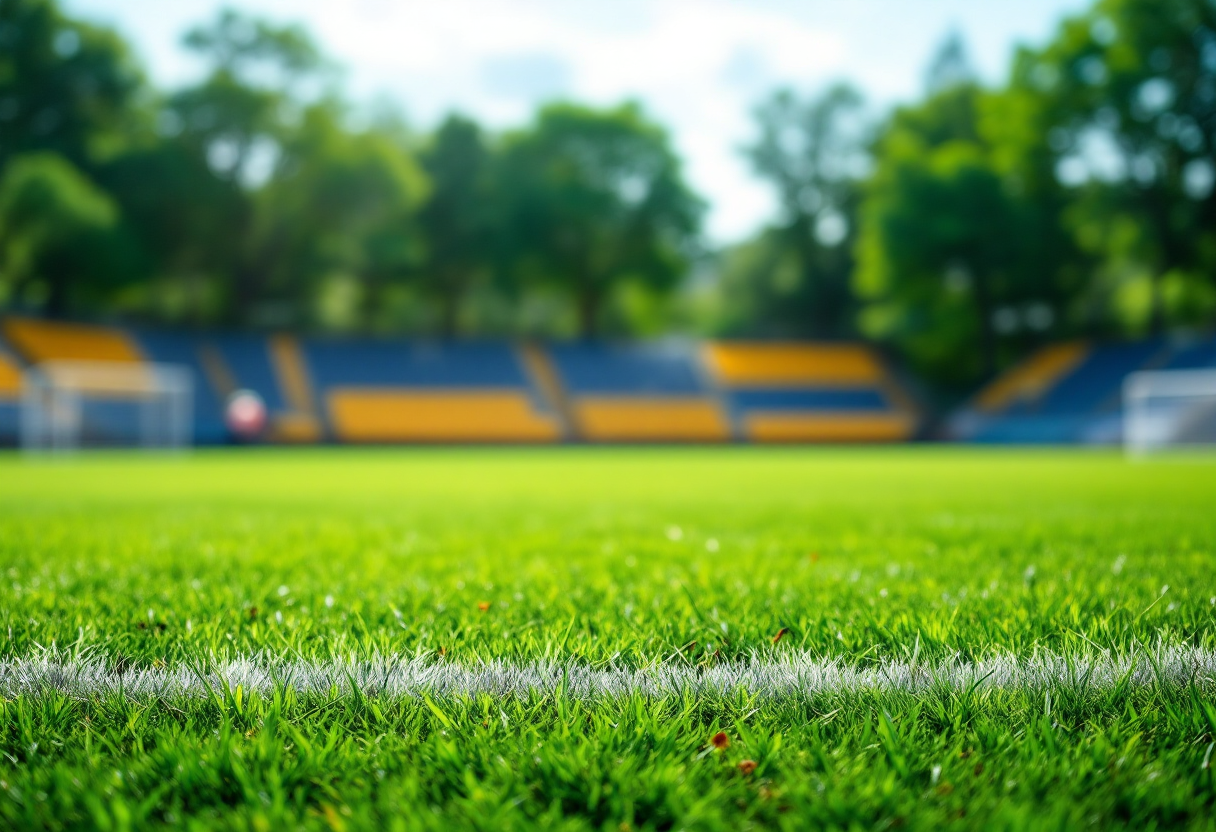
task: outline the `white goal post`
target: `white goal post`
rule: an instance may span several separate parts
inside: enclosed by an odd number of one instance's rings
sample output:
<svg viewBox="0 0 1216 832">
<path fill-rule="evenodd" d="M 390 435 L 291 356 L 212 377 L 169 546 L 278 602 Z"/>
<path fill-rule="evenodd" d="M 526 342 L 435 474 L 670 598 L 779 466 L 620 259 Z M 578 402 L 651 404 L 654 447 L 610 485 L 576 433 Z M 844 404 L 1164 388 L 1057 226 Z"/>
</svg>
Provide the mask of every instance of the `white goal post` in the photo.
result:
<svg viewBox="0 0 1216 832">
<path fill-rule="evenodd" d="M 1143 454 L 1158 450 L 1204 446 L 1216 446 L 1216 369 L 1139 371 L 1127 377 L 1123 387 L 1124 411 L 1124 445 L 1129 453 Z"/>
<path fill-rule="evenodd" d="M 193 379 L 188 369 L 177 365 L 96 361 L 55 361 L 28 368 L 23 375 L 20 423 L 21 445 L 29 451 L 69 451 L 90 447 L 137 447 L 171 449 L 190 446 L 193 434 Z"/>
</svg>

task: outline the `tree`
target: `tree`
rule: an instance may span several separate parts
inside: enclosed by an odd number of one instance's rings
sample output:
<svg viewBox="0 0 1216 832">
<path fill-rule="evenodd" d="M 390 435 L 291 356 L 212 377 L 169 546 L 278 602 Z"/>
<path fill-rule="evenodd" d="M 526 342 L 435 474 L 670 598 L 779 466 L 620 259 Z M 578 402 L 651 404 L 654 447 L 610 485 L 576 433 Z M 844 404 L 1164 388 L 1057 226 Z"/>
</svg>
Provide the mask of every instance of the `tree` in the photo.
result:
<svg viewBox="0 0 1216 832">
<path fill-rule="evenodd" d="M 303 107 L 299 90 L 304 82 L 321 75 L 327 66 L 315 44 L 304 30 L 294 25 L 279 26 L 226 9 L 210 25 L 192 28 L 183 39 L 184 45 L 211 63 L 209 74 L 200 84 L 177 92 L 168 101 L 171 130 L 196 146 L 215 171 L 235 181 L 264 179 L 270 168 L 283 132 L 299 120 Z M 260 162 L 261 170 L 250 170 L 254 161 Z"/>
<path fill-rule="evenodd" d="M 282 156 L 274 177 L 257 193 L 245 268 L 261 276 L 262 303 L 275 303 L 290 310 L 279 323 L 301 325 L 315 319 L 314 301 L 322 282 L 336 278 L 354 281 L 362 299 L 363 323 L 372 319 L 379 293 L 392 282 L 406 280 L 416 271 L 422 250 L 413 217 L 427 194 L 426 176 L 408 152 L 388 136 L 373 129 L 362 132 L 349 131 L 332 108 L 318 105 L 308 111 L 298 129 L 282 141 Z"/>
<path fill-rule="evenodd" d="M 1207 319 L 1216 313 L 1216 117 L 1216 6 L 1209 0 L 1100 0 L 1089 12 L 1066 21 L 1048 47 L 1019 55 L 1012 86 L 1040 96 L 1051 118 L 1043 125 L 1059 153 L 1059 178 L 1075 192 L 1070 225 L 1080 243 L 1100 261 L 1131 260 L 1147 273 L 1150 290 L 1147 317 L 1150 330 L 1159 331 L 1170 321 L 1166 289 L 1172 284 L 1184 296 L 1205 285 Z"/>
<path fill-rule="evenodd" d="M 103 294 L 130 278 L 134 270 L 120 260 L 131 252 L 116 233 L 119 216 L 115 204 L 66 159 L 52 152 L 26 154 L 10 159 L 0 180 L 0 274 L 8 284 L 8 294 L 16 299 L 27 298 L 53 317 L 86 310 Z"/>
<path fill-rule="evenodd" d="M 38 151 L 54 151 L 78 167 L 87 168 L 95 160 L 97 148 L 113 148 L 141 114 L 135 104 L 144 82 L 124 43 L 113 32 L 65 18 L 51 0 L 0 0 L 0 170 L 17 154 Z"/>
<path fill-rule="evenodd" d="M 964 39 L 959 32 L 953 31 L 946 39 L 939 48 L 937 53 L 931 61 L 926 73 L 925 84 L 927 93 L 931 96 L 961 86 L 972 85 L 977 82 L 977 77 L 971 62 Z"/>
<path fill-rule="evenodd" d="M 239 267 L 250 211 L 249 196 L 239 184 L 217 176 L 202 157 L 180 142 L 172 139 L 140 143 L 98 165 L 95 180 L 118 204 L 126 232 L 142 251 L 149 267 L 143 290 L 124 294 L 124 309 L 128 312 L 162 322 L 189 323 L 198 326 L 215 323 L 224 318 L 232 276 Z"/>
<path fill-rule="evenodd" d="M 686 273 L 698 232 L 703 205 L 684 182 L 680 166 L 663 129 L 647 119 L 637 105 L 627 104 L 603 111 L 571 104 L 555 104 L 542 109 L 530 127 L 507 137 L 501 168 L 503 191 L 507 196 L 515 271 L 525 282 L 555 286 L 573 298 L 581 337 L 593 337 L 602 331 L 606 303 L 623 287 L 636 286 L 656 295 L 668 294 Z"/>
<path fill-rule="evenodd" d="M 191 220 L 199 231 L 194 242 L 219 232 L 203 254 L 202 270 L 218 275 L 224 286 L 227 321 L 245 325 L 269 322 L 286 324 L 306 319 L 311 298 L 303 295 L 286 298 L 284 292 L 314 288 L 313 275 L 285 276 L 286 245 L 280 236 L 296 237 L 267 215 L 268 205 L 286 208 L 281 195 L 294 186 L 276 187 L 273 181 L 285 172 L 285 143 L 293 142 L 298 165 L 302 148 L 329 146 L 329 133 L 310 142 L 305 135 L 309 129 L 330 130 L 332 119 L 306 117 L 310 104 L 300 92 L 306 83 L 322 79 L 328 64 L 304 29 L 293 25 L 276 25 L 226 8 L 210 23 L 188 30 L 182 43 L 210 64 L 203 81 L 169 95 L 162 118 L 163 142 L 176 148 L 158 161 L 172 164 L 179 181 L 190 178 L 206 198 L 195 203 Z M 196 262 L 197 247 L 188 244 L 180 253 L 180 260 Z M 175 210 L 184 214 L 184 206 L 174 201 Z M 217 181 L 208 183 L 206 171 Z"/>
<path fill-rule="evenodd" d="M 862 213 L 864 226 L 859 251 L 858 289 L 872 302 L 865 312 L 870 334 L 896 341 L 922 369 L 943 380 L 964 382 L 993 375 L 998 365 L 994 312 L 1005 294 L 1016 254 L 1016 215 L 999 179 L 977 146 L 957 141 L 932 150 L 910 146 L 887 150 Z"/>
<path fill-rule="evenodd" d="M 1021 324 L 1043 338 L 1057 320 L 1051 294 L 1058 272 L 1042 259 L 1044 248 L 1033 243 L 1033 233 L 1043 222 L 1045 206 L 1015 174 L 1017 167 L 1002 168 L 995 145 L 982 128 L 999 129 L 999 122 L 981 117 L 990 97 L 968 83 L 940 92 L 921 105 L 897 111 L 876 146 L 876 167 L 862 206 L 856 285 L 867 303 L 862 316 L 863 329 L 871 336 L 894 343 L 927 376 L 947 386 L 964 386 L 992 376 L 1000 367 L 1021 354 L 1029 345 L 1018 333 Z"/>
<path fill-rule="evenodd" d="M 854 333 L 855 304 L 849 282 L 853 268 L 852 249 L 859 184 L 868 164 L 860 94 L 846 85 L 836 85 L 814 99 L 800 100 L 789 90 L 778 91 L 755 111 L 761 135 L 745 152 L 756 172 L 775 188 L 781 208 L 777 225 L 746 246 L 739 256 L 728 258 L 722 286 L 735 322 L 726 329 L 787 336 L 842 337 Z M 740 309 L 748 309 L 748 319 L 739 315 Z"/>
<path fill-rule="evenodd" d="M 500 236 L 501 214 L 500 198 L 494 184 L 494 161 L 481 130 L 475 122 L 459 116 L 450 116 L 440 126 L 418 159 L 430 181 L 430 197 L 419 213 L 419 225 L 427 250 L 422 276 L 428 292 L 437 298 L 441 309 L 441 334 L 447 338 L 458 334 L 462 301 L 475 284 L 486 280 L 494 270 Z"/>
</svg>

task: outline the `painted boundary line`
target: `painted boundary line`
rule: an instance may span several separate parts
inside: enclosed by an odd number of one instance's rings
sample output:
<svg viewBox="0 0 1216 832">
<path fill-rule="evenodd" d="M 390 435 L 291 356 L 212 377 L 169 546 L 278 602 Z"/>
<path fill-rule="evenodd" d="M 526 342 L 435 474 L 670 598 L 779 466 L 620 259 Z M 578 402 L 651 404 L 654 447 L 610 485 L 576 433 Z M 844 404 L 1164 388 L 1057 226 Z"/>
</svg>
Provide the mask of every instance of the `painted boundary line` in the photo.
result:
<svg viewBox="0 0 1216 832">
<path fill-rule="evenodd" d="M 1130 654 L 1097 653 L 1071 656 L 1043 653 L 1028 657 L 998 657 L 974 663 L 956 659 L 936 663 L 886 662 L 861 667 L 804 655 L 785 658 L 760 658 L 706 668 L 667 664 L 635 669 L 538 662 L 514 665 L 499 660 L 465 667 L 428 658 L 379 657 L 319 662 L 289 660 L 262 655 L 214 664 L 208 669 L 181 667 L 116 670 L 112 663 L 94 655 L 74 659 L 52 650 L 35 657 L 0 660 L 0 698 L 58 693 L 85 699 L 114 693 L 141 699 L 206 697 L 227 687 L 265 693 L 288 686 L 299 694 L 350 695 L 354 686 L 365 695 L 395 697 L 480 695 L 525 698 L 556 693 L 587 700 L 636 694 L 651 697 L 686 696 L 714 698 L 743 692 L 765 698 L 787 699 L 871 691 L 925 694 L 937 690 L 991 690 L 1025 692 L 1064 689 L 1076 693 L 1097 693 L 1123 687 L 1216 685 L 1216 651 L 1185 646 L 1159 646 Z"/>
</svg>

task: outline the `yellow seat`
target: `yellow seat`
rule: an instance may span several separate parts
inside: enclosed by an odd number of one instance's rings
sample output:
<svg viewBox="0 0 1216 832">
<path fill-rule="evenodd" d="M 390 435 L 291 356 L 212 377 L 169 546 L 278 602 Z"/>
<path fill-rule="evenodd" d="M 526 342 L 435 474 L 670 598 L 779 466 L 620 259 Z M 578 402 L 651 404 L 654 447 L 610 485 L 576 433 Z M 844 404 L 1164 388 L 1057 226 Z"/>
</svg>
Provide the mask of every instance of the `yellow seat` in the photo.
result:
<svg viewBox="0 0 1216 832">
<path fill-rule="evenodd" d="M 15 398 L 20 395 L 22 384 L 22 375 L 20 369 L 16 363 L 10 356 L 0 353 L 0 398 Z"/>
<path fill-rule="evenodd" d="M 473 391 L 443 392 L 369 388 L 338 388 L 329 393 L 328 404 L 334 434 L 340 440 L 358 442 L 554 442 L 560 434 L 554 418 L 535 412 L 529 396 L 518 391 Z"/>
<path fill-rule="evenodd" d="M 578 431 L 585 440 L 606 442 L 685 441 L 699 442 L 727 440 L 730 435 L 728 423 L 718 405 L 711 400 L 698 398 L 594 398 L 588 397 L 575 401 L 573 408 Z"/>
<path fill-rule="evenodd" d="M 813 344 L 782 342 L 718 342 L 705 345 L 705 361 L 720 383 L 728 387 L 767 386 L 861 386 L 878 384 L 885 380 L 886 374 L 882 364 L 870 349 L 862 345 L 844 344 Z"/>
<path fill-rule="evenodd" d="M 757 442 L 779 443 L 784 442 L 894 442 L 909 439 L 916 424 L 911 416 L 901 413 L 841 413 L 823 414 L 756 412 L 744 417 L 744 431 L 747 438 Z"/>
<path fill-rule="evenodd" d="M 1087 345 L 1079 342 L 1072 342 L 1045 347 L 1021 364 L 1007 372 L 980 392 L 976 400 L 977 409 L 987 412 L 996 412 L 1022 401 L 1032 401 L 1038 398 L 1058 380 L 1084 360 L 1089 351 Z"/>
<path fill-rule="evenodd" d="M 132 363 L 142 363 L 145 359 L 137 344 L 125 332 L 107 327 L 17 318 L 9 318 L 4 321 L 3 328 L 6 339 L 32 364 L 50 361 L 98 361 Z"/>
<path fill-rule="evenodd" d="M 270 437 L 272 441 L 293 444 L 306 444 L 318 442 L 321 438 L 322 433 L 320 424 L 316 417 L 311 414 L 294 411 L 285 411 L 274 414 L 271 421 Z"/>
</svg>

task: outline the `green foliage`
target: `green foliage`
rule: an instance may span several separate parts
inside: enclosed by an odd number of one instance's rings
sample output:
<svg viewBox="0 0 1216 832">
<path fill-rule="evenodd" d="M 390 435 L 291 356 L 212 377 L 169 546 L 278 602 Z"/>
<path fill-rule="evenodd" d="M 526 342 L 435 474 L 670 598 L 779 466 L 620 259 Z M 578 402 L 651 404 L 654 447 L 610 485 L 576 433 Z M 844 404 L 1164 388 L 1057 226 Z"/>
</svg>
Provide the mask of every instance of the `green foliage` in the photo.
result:
<svg viewBox="0 0 1216 832">
<path fill-rule="evenodd" d="M 470 119 L 451 115 L 438 128 L 419 160 L 431 183 L 431 195 L 419 213 L 418 224 L 427 252 L 422 278 L 427 290 L 438 302 L 440 310 L 440 331 L 446 338 L 459 334 L 463 306 L 470 293 L 500 273 L 504 216 L 501 193 L 497 189 L 495 158 L 479 126 Z"/>
<path fill-rule="evenodd" d="M 183 140 L 195 145 L 216 172 L 235 180 L 260 176 L 248 169 L 255 152 L 271 155 L 299 117 L 302 104 L 297 87 L 324 68 L 323 58 L 305 31 L 296 26 L 278 27 L 231 10 L 222 10 L 211 25 L 196 27 L 185 34 L 184 45 L 211 61 L 211 72 L 201 84 L 172 95 L 167 112 L 173 132 L 178 132 Z"/>
<path fill-rule="evenodd" d="M 853 268 L 852 252 L 860 185 L 868 164 L 863 145 L 866 129 L 860 115 L 861 96 L 849 86 L 837 85 L 813 100 L 801 101 L 790 90 L 780 90 L 756 109 L 760 136 L 745 152 L 755 171 L 775 188 L 782 209 L 779 222 L 725 257 L 720 282 L 716 330 L 722 334 L 829 338 L 855 336 L 856 307 L 850 285 Z"/>
<path fill-rule="evenodd" d="M 0 171 L 17 155 L 37 151 L 56 152 L 78 166 L 86 166 L 111 147 L 138 120 L 137 100 L 144 84 L 124 42 L 113 32 L 74 21 L 61 14 L 53 0 L 0 0 Z"/>
<path fill-rule="evenodd" d="M 362 295 L 361 322 L 374 320 L 371 314 L 385 286 L 403 279 L 420 257 L 420 246 L 412 233 L 411 216 L 426 195 L 426 177 L 410 155 L 390 137 L 376 131 L 354 132 L 344 128 L 330 109 L 320 106 L 309 109 L 299 129 L 284 138 L 277 173 L 257 194 L 245 281 L 239 291 L 264 302 L 277 300 L 285 309 L 316 297 L 316 286 L 336 277 L 354 278 Z M 314 310 L 297 308 L 289 313 L 288 323 L 309 322 Z"/>
<path fill-rule="evenodd" d="M 464 450 L 200 452 L 179 461 L 116 454 L 49 465 L 0 456 L 0 628 L 3 657 L 87 650 L 140 668 L 249 654 L 318 659 L 392 652 L 442 662 L 568 660 L 595 667 L 688 664 L 808 651 L 856 665 L 887 658 L 1094 653 L 1162 642 L 1213 650 L 1213 467 L 1192 459 L 1130 464 L 1115 454 L 933 450 Z M 233 689 L 196 699 L 30 696 L 0 701 L 0 825 L 15 828 L 159 828 L 170 824 L 228 828 L 639 828 L 924 828 L 1208 827 L 1216 801 L 1208 752 L 1214 737 L 1212 692 L 1201 686 L 1144 686 L 1078 697 L 1064 682 L 1047 696 L 995 689 L 914 694 L 890 691 L 793 699 L 623 696 L 595 702 L 550 690 L 529 698 L 303 695 L 284 685 L 266 696 Z M 720 730 L 732 743 L 714 752 L 709 739 Z"/>
<path fill-rule="evenodd" d="M 1216 152 L 1211 120 L 1216 109 L 1216 8 L 1205 0 L 1099 0 L 1091 10 L 1066 22 L 1053 42 L 1041 50 L 1025 51 L 1016 63 L 1012 88 L 1042 100 L 1047 117 L 1041 125 L 1060 158 L 1060 173 L 1079 193 L 1070 222 L 1087 252 L 1106 267 L 1090 298 L 1090 316 L 1109 322 L 1123 280 L 1147 276 L 1149 298 L 1135 327 L 1160 331 L 1167 323 L 1180 325 L 1211 321 L 1212 304 L 1168 304 L 1166 286 L 1172 280 L 1212 291 L 1216 257 Z M 1117 267 L 1120 262 L 1134 264 L 1131 269 Z M 1131 235 L 1119 233 L 1130 224 Z"/>
<path fill-rule="evenodd" d="M 857 280 L 859 291 L 874 303 L 866 310 L 865 324 L 870 335 L 896 342 L 920 368 L 940 378 L 948 373 L 965 383 L 996 371 L 996 338 L 992 321 L 1010 267 L 1018 249 L 1015 208 L 981 145 L 966 135 L 974 130 L 974 87 L 959 87 L 945 92 L 906 119 L 897 118 L 883 139 L 878 168 L 870 184 L 864 208 Z M 958 118 L 963 111 L 971 118 Z"/>
<path fill-rule="evenodd" d="M 54 153 L 46 152 L 18 156 L 9 162 L 0 181 L 0 276 L 5 294 L 19 298 L 29 294 L 45 296 L 45 306 L 54 313 L 65 314 L 83 309 L 113 280 L 123 278 L 125 240 L 116 232 L 117 210 L 112 200 L 68 161 Z"/>
<path fill-rule="evenodd" d="M 756 137 L 743 154 L 776 194 L 780 213 L 752 239 L 701 262 L 717 278 L 693 283 L 684 308 L 670 302 L 701 254 L 698 234 L 704 206 L 690 190 L 666 133 L 633 103 L 603 110 L 563 103 L 543 108 L 527 126 L 498 137 L 455 115 L 421 137 L 396 122 L 358 118 L 338 91 L 332 66 L 305 30 L 224 10 L 182 40 L 208 67 L 198 83 L 161 94 L 147 88 L 123 41 L 113 32 L 71 20 L 50 0 L 0 0 L 0 177 L 30 154 L 55 153 L 114 208 L 108 231 L 66 223 L 60 236 L 5 240 L 5 305 L 55 314 L 115 314 L 164 322 L 467 335 L 655 334 L 678 324 L 719 335 L 873 339 L 890 346 L 939 391 L 959 395 L 1050 340 L 1211 327 L 1216 312 L 1216 201 L 1216 11 L 1209 0 L 1095 0 L 1093 8 L 1066 20 L 1043 46 L 1018 50 L 1008 82 L 990 90 L 976 84 L 961 39 L 953 35 L 930 66 L 925 96 L 875 124 L 864 118 L 859 95 L 845 84 L 810 97 L 776 90 L 756 108 Z"/>
<path fill-rule="evenodd" d="M 1033 152 L 1002 136 L 1000 114 L 1015 105 L 969 84 L 942 90 L 925 103 L 896 112 L 876 148 L 877 164 L 863 203 L 856 287 L 867 303 L 862 319 L 863 329 L 873 337 L 893 343 L 924 375 L 943 384 L 964 388 L 986 378 L 1052 334 L 1058 334 L 1067 276 L 1067 247 L 1057 239 L 1035 237 L 1058 222 L 1060 207 L 1054 188 L 1035 184 Z"/>
<path fill-rule="evenodd" d="M 551 286 L 574 299 L 580 336 L 596 336 L 605 325 L 605 307 L 625 286 L 637 286 L 657 295 L 669 294 L 686 271 L 704 206 L 683 181 L 679 160 L 671 150 L 666 134 L 633 103 L 601 111 L 569 103 L 544 107 L 530 127 L 507 137 L 501 162 L 503 195 L 509 202 L 511 245 L 517 280 Z"/>
</svg>

